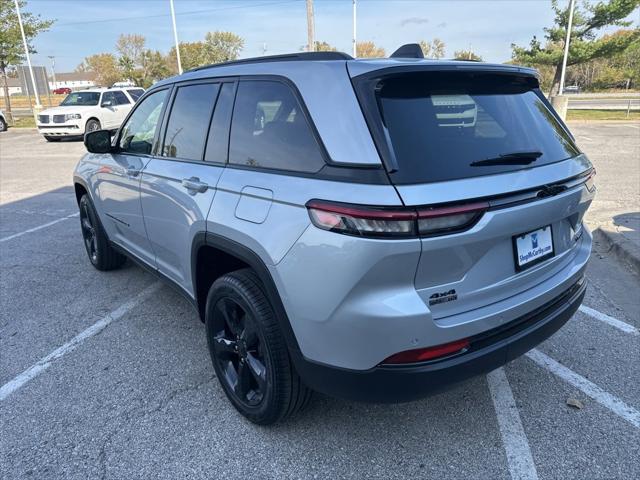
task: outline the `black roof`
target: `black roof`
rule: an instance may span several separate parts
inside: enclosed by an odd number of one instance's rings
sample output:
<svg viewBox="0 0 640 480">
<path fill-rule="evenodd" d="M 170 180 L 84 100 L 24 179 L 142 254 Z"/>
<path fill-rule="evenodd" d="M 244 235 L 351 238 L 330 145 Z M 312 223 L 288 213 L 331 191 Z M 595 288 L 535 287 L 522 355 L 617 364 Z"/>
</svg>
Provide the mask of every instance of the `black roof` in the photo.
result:
<svg viewBox="0 0 640 480">
<path fill-rule="evenodd" d="M 271 62 L 286 61 L 316 61 L 345 60 L 353 60 L 353 57 L 345 53 L 339 52 L 300 52 L 300 53 L 277 55 L 257 57 L 242 59 L 219 63 L 206 65 L 189 70 L 187 72 L 192 72 L 212 68 L 231 65 Z"/>
</svg>

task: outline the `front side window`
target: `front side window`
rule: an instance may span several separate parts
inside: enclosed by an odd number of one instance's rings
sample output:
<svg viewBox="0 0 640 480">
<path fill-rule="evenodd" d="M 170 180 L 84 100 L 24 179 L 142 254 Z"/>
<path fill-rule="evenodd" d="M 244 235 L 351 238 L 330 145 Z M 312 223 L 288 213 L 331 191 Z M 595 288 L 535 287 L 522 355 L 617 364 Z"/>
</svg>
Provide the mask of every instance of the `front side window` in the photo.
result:
<svg viewBox="0 0 640 480">
<path fill-rule="evenodd" d="M 104 92 L 102 96 L 101 105 L 104 106 L 114 106 L 117 104 L 114 96 L 113 92 Z"/>
<path fill-rule="evenodd" d="M 191 160 L 202 160 L 203 152 L 213 108 L 215 104 L 220 84 L 197 84 L 178 88 L 167 125 L 163 151 L 163 156 Z"/>
<path fill-rule="evenodd" d="M 59 104 L 62 106 L 93 106 L 98 105 L 100 98 L 100 92 L 74 92 L 76 93 L 71 93 Z"/>
<path fill-rule="evenodd" d="M 121 151 L 137 154 L 150 154 L 152 150 L 155 134 L 160 118 L 163 106 L 167 96 L 168 90 L 162 90 L 153 93 L 145 98 L 137 107 L 127 121 L 122 130 L 119 143 Z"/>
<path fill-rule="evenodd" d="M 113 91 L 113 96 L 115 100 L 115 104 L 118 105 L 124 105 L 129 104 L 131 103 L 124 93 L 121 91 Z"/>
<path fill-rule="evenodd" d="M 232 122 L 229 156 L 229 164 L 302 172 L 318 172 L 325 164 L 321 151 L 298 101 L 290 88 L 280 81 L 248 80 L 239 82 Z"/>
</svg>

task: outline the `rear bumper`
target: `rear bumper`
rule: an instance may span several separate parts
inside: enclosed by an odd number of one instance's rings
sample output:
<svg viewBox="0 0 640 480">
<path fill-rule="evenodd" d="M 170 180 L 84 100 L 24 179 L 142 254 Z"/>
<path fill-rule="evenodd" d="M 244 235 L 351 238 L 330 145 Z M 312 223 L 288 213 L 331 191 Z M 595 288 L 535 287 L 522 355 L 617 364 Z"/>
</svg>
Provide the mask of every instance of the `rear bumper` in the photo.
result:
<svg viewBox="0 0 640 480">
<path fill-rule="evenodd" d="M 572 317 L 582 302 L 586 288 L 586 280 L 582 277 L 561 294 L 532 312 L 502 326 L 470 338 L 471 346 L 467 352 L 446 359 L 405 366 L 380 366 L 364 371 L 341 369 L 312 362 L 301 357 L 294 358 L 297 370 L 305 383 L 313 389 L 333 396 L 360 401 L 387 403 L 412 401 L 436 392 L 446 387 L 476 375 L 491 371 L 520 356 L 551 336 Z"/>
</svg>

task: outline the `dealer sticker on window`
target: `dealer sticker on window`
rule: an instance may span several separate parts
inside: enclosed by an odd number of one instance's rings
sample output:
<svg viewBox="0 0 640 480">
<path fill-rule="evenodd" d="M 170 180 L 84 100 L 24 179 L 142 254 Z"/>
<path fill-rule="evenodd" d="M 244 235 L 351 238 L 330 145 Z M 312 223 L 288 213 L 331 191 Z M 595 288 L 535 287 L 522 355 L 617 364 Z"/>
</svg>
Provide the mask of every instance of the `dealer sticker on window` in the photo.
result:
<svg viewBox="0 0 640 480">
<path fill-rule="evenodd" d="M 514 237 L 514 244 L 517 270 L 521 270 L 553 256 L 554 252 L 553 247 L 552 230 L 550 225 L 537 230 Z"/>
</svg>

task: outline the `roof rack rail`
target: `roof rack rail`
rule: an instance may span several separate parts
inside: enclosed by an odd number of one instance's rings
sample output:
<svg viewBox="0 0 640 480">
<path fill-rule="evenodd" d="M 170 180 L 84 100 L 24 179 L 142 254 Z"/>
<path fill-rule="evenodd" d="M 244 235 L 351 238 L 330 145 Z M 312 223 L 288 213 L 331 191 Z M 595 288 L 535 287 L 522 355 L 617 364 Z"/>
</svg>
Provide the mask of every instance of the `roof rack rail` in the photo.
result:
<svg viewBox="0 0 640 480">
<path fill-rule="evenodd" d="M 299 53 L 255 57 L 211 64 L 198 67 L 189 70 L 185 73 L 223 66 L 270 62 L 285 61 L 318 61 L 341 60 L 351 60 L 354 58 L 345 53 L 339 52 L 301 52 Z"/>
<path fill-rule="evenodd" d="M 420 45 L 416 43 L 412 43 L 403 45 L 391 54 L 390 58 L 424 58 L 424 54 Z"/>
</svg>

